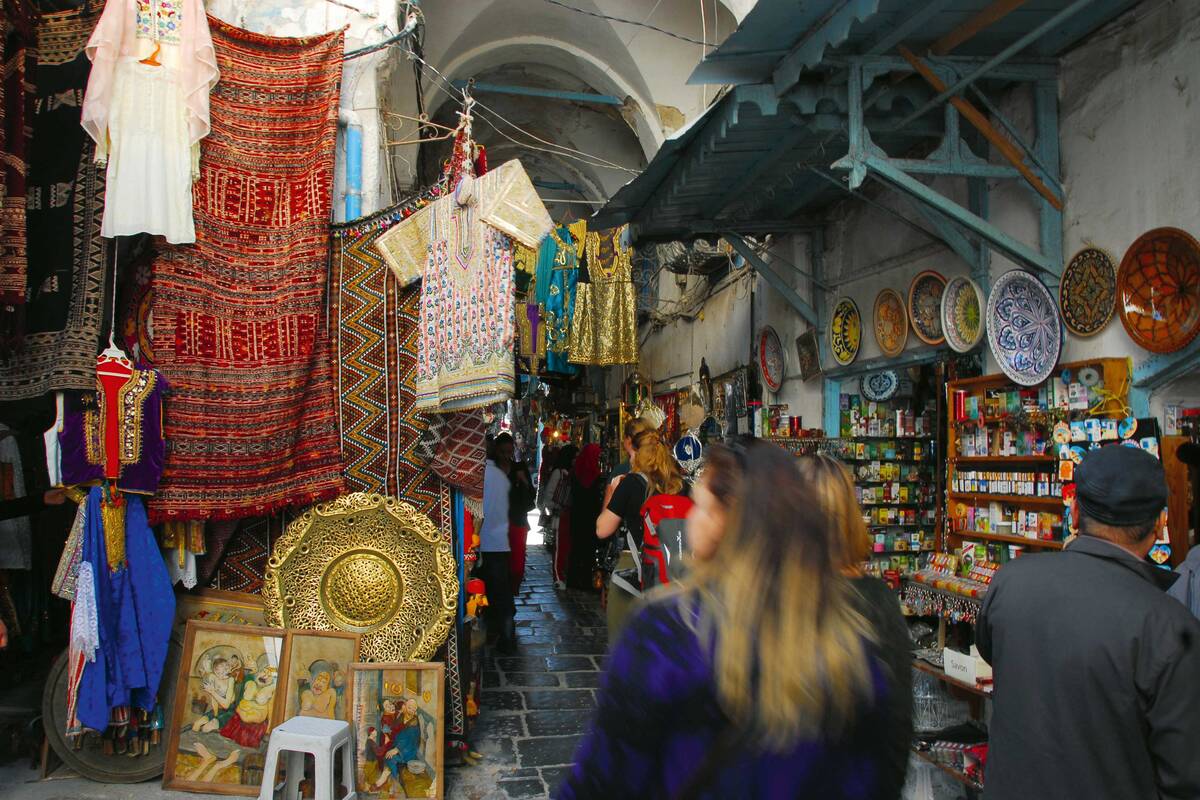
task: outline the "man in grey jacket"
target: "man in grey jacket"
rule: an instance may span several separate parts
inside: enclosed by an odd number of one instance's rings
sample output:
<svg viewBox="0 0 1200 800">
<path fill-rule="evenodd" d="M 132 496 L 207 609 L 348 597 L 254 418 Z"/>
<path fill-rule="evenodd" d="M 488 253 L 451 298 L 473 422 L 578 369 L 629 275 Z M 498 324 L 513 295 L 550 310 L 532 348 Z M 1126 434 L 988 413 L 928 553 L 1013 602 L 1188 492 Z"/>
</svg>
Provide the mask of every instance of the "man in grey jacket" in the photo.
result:
<svg viewBox="0 0 1200 800">
<path fill-rule="evenodd" d="M 1033 800 L 1037 798 L 1104 800 L 1197 800 L 1200 789 L 1200 624 L 1181 604 L 1164 593 L 1176 576 L 1145 561 L 1168 496 L 1163 470 L 1156 458 L 1138 449 L 1115 445 L 1089 452 L 1075 471 L 1077 493 L 1072 512 L 1081 534 L 1061 553 L 1024 556 L 999 570 L 984 602 L 975 634 L 980 653 L 994 668 L 995 694 L 985 786 L 985 800 Z"/>
</svg>

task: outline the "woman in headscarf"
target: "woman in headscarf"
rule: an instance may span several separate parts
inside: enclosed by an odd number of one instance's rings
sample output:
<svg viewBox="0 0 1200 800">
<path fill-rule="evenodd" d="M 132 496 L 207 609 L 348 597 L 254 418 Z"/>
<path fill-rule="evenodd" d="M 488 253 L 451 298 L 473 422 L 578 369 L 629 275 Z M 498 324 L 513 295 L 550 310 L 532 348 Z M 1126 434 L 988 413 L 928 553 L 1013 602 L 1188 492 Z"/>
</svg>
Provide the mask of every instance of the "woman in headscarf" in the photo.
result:
<svg viewBox="0 0 1200 800">
<path fill-rule="evenodd" d="M 593 580 L 598 542 L 596 535 L 596 520 L 600 513 L 605 491 L 600 460 L 601 450 L 599 444 L 587 444 L 576 459 L 573 469 L 571 503 L 571 546 L 569 554 L 566 581 L 570 588 L 590 591 L 596 588 Z"/>
</svg>

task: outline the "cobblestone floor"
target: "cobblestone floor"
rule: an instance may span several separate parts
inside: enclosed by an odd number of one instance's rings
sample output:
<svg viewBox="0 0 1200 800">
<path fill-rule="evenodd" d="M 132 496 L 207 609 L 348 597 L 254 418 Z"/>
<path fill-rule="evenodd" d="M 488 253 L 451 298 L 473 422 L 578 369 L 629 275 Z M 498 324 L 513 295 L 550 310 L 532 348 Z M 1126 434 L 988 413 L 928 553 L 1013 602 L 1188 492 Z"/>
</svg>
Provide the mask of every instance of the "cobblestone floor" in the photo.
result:
<svg viewBox="0 0 1200 800">
<path fill-rule="evenodd" d="M 569 768 L 577 745 L 588 726 L 607 646 L 606 626 L 597 595 L 553 587 L 549 552 L 534 540 L 530 542 L 525 581 L 517 601 L 518 652 L 511 657 L 487 656 L 480 714 L 471 733 L 473 749 L 485 756 L 480 765 L 456 767 L 448 772 L 448 799 L 453 800 L 500 800 L 504 798 L 538 798 L 550 796 Z"/>
</svg>

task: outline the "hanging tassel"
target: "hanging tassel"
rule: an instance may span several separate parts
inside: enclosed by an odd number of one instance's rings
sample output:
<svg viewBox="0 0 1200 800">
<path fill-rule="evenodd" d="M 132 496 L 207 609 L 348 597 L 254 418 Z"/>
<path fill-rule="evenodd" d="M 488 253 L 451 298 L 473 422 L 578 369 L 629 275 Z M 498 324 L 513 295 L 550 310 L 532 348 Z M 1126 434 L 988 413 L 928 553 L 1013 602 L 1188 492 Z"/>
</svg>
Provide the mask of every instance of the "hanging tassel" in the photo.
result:
<svg viewBox="0 0 1200 800">
<path fill-rule="evenodd" d="M 104 530 L 105 546 L 109 571 L 114 573 L 123 569 L 126 563 L 126 537 L 125 520 L 126 504 L 120 494 L 110 486 L 106 486 L 101 505 L 101 512 Z"/>
</svg>

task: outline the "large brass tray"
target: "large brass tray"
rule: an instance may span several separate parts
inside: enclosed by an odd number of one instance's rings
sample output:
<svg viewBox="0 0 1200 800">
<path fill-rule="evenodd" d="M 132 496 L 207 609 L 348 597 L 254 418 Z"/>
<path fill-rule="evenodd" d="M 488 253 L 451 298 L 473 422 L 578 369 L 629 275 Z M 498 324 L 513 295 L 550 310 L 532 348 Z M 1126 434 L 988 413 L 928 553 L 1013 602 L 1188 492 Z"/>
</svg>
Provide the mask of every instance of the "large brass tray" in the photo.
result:
<svg viewBox="0 0 1200 800">
<path fill-rule="evenodd" d="M 361 657 L 367 661 L 394 662 L 428 660 L 446 640 L 455 617 L 459 588 L 456 565 L 450 545 L 427 517 L 400 500 L 375 494 L 353 493 L 309 509 L 289 526 L 276 544 L 267 568 L 262 592 L 268 625 L 299 629 L 336 630 L 361 633 Z"/>
</svg>

